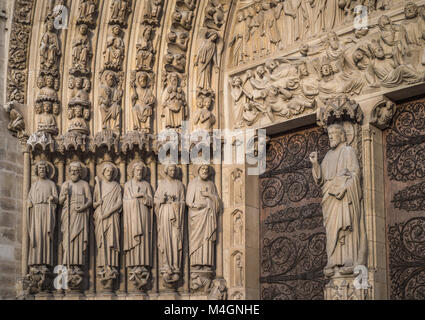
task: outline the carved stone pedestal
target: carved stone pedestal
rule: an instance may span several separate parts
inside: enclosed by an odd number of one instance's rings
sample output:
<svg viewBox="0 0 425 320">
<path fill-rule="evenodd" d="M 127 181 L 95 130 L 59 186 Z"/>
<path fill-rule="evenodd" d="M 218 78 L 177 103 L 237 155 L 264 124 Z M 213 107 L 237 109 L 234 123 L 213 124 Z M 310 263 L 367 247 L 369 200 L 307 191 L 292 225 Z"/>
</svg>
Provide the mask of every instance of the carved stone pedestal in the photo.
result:
<svg viewBox="0 0 425 320">
<path fill-rule="evenodd" d="M 81 292 L 77 291 L 68 291 L 70 292 L 66 292 L 62 299 L 63 300 L 73 300 L 71 301 L 78 300 L 85 300 L 85 297 Z"/>
<path fill-rule="evenodd" d="M 181 300 L 179 293 L 175 292 L 163 292 L 158 296 L 158 300 Z"/>
<path fill-rule="evenodd" d="M 117 300 L 118 296 L 114 293 L 116 292 L 103 292 L 98 295 L 97 295 L 95 300 Z"/>
<path fill-rule="evenodd" d="M 329 283 L 325 287 L 325 293 L 324 291 L 325 300 L 369 300 L 371 293 L 371 288 L 365 289 L 356 289 L 355 280 L 357 276 L 353 275 L 343 275 L 337 274 L 331 278 Z"/>
<path fill-rule="evenodd" d="M 143 293 L 130 293 L 126 296 L 125 300 L 133 300 L 137 301 L 142 300 L 151 300 L 149 296 L 147 294 Z"/>
</svg>

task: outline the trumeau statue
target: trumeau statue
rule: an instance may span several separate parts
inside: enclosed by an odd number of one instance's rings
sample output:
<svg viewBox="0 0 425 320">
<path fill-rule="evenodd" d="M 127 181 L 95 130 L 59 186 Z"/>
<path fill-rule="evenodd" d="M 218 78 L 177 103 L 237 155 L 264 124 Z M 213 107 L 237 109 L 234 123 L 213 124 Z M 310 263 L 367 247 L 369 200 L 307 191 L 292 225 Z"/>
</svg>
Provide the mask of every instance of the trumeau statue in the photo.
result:
<svg viewBox="0 0 425 320">
<path fill-rule="evenodd" d="M 158 247 L 160 258 L 160 273 L 166 286 L 173 286 L 180 279 L 181 273 L 181 264 L 183 243 L 183 237 L 185 202 L 185 188 L 182 182 L 176 178 L 177 172 L 177 165 L 167 165 L 164 169 L 165 179 L 159 182 L 158 188 L 155 194 L 155 210 L 157 218 L 158 236 Z"/>
<path fill-rule="evenodd" d="M 189 211 L 189 250 L 190 264 L 192 267 L 192 271 L 199 270 L 205 270 L 212 271 L 215 266 L 215 249 L 218 215 L 220 211 L 220 199 L 214 182 L 210 180 L 211 176 L 211 168 L 207 165 L 201 165 L 198 170 L 199 176 L 189 183 L 187 192 L 186 201 Z"/>
<path fill-rule="evenodd" d="M 97 248 L 97 257 L 96 261 L 101 281 L 105 289 L 113 290 L 114 282 L 118 275 L 120 244 L 120 215 L 122 211 L 122 195 L 121 186 L 115 180 L 118 174 L 118 169 L 111 162 L 105 162 L 99 169 L 96 179 L 96 186 L 94 192 L 94 211 L 95 232 Z"/>
<path fill-rule="evenodd" d="M 70 180 L 65 182 L 62 186 L 59 199 L 59 203 L 62 207 L 61 221 L 62 245 L 63 250 L 62 265 L 67 266 L 68 270 L 68 284 L 71 289 L 79 289 L 83 280 L 82 276 L 87 254 L 89 234 L 89 216 L 92 205 L 92 194 L 88 183 L 83 180 L 88 170 L 79 162 L 72 162 L 69 167 Z"/>
<path fill-rule="evenodd" d="M 146 285 L 150 277 L 150 270 L 152 266 L 152 222 L 153 192 L 149 183 L 145 181 L 147 169 L 143 163 L 138 162 L 129 167 L 129 172 L 132 179 L 125 184 L 124 191 L 123 208 L 124 238 L 123 249 L 125 253 L 126 261 L 126 267 L 130 268 L 135 286 L 139 289 Z"/>
<path fill-rule="evenodd" d="M 29 247 L 28 266 L 44 266 L 53 267 L 53 244 L 55 229 L 56 211 L 58 200 L 58 193 L 55 183 L 51 180 L 54 175 L 54 168 L 52 164 L 44 161 L 40 161 L 35 166 L 35 173 L 38 178 L 32 185 L 27 199 L 28 217 Z"/>
<path fill-rule="evenodd" d="M 323 162 L 319 165 L 317 152 L 313 152 L 310 156 L 313 167 L 313 178 L 322 188 L 323 197 L 322 205 L 326 235 L 326 246 L 328 261 L 324 271 L 326 276 L 331 277 L 337 272 L 343 275 L 353 275 L 354 268 L 359 265 L 366 265 L 367 249 L 366 233 L 364 224 L 360 167 L 355 150 L 346 142 L 346 134 L 342 125 L 334 124 L 328 127 L 328 131 L 331 149 L 326 155 Z"/>
</svg>

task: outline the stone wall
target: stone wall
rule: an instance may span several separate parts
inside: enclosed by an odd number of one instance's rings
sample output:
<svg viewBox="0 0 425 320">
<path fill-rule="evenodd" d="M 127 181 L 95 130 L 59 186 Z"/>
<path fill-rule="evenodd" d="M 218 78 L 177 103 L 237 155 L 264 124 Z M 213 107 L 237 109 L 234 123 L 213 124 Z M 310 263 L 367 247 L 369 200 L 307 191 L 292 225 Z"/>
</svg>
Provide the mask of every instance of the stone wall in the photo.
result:
<svg viewBox="0 0 425 320">
<path fill-rule="evenodd" d="M 7 129 L 8 121 L 6 113 L 0 111 L 0 299 L 12 299 L 16 297 L 15 282 L 16 284 L 16 275 L 20 274 L 20 243 L 21 236 L 19 228 L 21 218 L 22 196 L 22 154 L 19 143 L 9 133 Z M 5 82 L 7 75 L 7 56 L 8 37 L 13 9 L 14 0 L 0 1 L 0 89 L 0 104 L 2 108 L 5 102 Z"/>
</svg>

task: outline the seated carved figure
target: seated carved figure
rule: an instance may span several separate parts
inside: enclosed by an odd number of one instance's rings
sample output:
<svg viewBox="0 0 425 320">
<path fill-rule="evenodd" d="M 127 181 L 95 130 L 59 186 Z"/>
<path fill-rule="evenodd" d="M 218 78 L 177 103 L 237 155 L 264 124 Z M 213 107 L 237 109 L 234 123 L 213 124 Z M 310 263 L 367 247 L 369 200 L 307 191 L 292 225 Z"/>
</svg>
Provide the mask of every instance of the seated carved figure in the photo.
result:
<svg viewBox="0 0 425 320">
<path fill-rule="evenodd" d="M 424 74 L 421 74 L 414 69 L 406 65 L 397 65 L 393 58 L 387 58 L 383 48 L 379 41 L 373 40 L 369 47 L 374 59 L 371 62 L 369 66 L 368 71 L 373 80 L 371 86 L 376 87 L 380 86 L 387 87 L 395 87 L 403 83 L 411 84 L 420 82 L 424 80 Z"/>
</svg>

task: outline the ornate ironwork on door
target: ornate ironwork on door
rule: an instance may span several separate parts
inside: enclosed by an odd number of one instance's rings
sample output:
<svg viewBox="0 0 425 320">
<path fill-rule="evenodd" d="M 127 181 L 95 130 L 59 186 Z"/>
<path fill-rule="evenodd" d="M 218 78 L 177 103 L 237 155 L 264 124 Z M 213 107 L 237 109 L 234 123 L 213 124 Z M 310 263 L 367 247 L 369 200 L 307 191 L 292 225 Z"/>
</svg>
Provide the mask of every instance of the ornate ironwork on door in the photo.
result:
<svg viewBox="0 0 425 320">
<path fill-rule="evenodd" d="M 423 100 L 403 104 L 398 107 L 390 128 L 384 132 L 385 154 L 385 171 L 386 177 L 385 186 L 387 220 L 388 224 L 387 233 L 389 272 L 389 286 L 390 298 L 399 300 L 410 299 L 425 299 L 425 104 Z"/>
<path fill-rule="evenodd" d="M 314 128 L 304 130 L 272 138 L 268 147 L 267 158 L 267 171 L 260 177 L 261 209 L 260 219 L 261 227 L 261 299 L 271 300 L 323 299 L 325 280 L 323 273 L 327 258 L 326 254 L 325 233 L 320 203 L 321 199 L 321 191 L 313 181 L 311 165 L 309 158 L 311 152 L 318 151 L 321 162 L 329 148 L 328 137 L 322 129 Z"/>
</svg>

